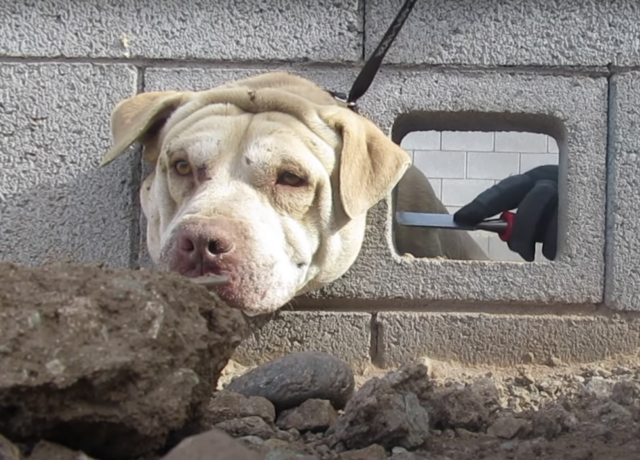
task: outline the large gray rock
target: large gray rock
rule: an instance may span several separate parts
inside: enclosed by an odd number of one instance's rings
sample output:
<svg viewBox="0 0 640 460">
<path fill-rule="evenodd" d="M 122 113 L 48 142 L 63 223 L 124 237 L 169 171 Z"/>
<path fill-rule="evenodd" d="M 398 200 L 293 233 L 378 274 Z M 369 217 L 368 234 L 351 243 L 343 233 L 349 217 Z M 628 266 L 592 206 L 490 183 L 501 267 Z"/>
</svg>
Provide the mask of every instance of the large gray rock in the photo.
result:
<svg viewBox="0 0 640 460">
<path fill-rule="evenodd" d="M 351 398 L 334 426 L 329 430 L 330 444 L 335 445 L 341 443 L 348 449 L 362 449 L 374 443 L 389 449 L 396 446 L 415 448 L 425 443 L 429 433 L 429 414 L 423 405 L 427 400 L 431 386 L 425 365 L 408 365 L 382 378 L 373 378 L 366 382 Z"/>
<path fill-rule="evenodd" d="M 336 409 L 342 409 L 353 393 L 355 382 L 352 370 L 347 363 L 328 353 L 310 352 L 303 352 L 287 355 L 264 364 L 235 379 L 228 384 L 225 389 L 249 396 L 261 396 L 272 402 L 277 410 L 285 410 L 299 405 L 309 399 L 320 399 L 329 400 Z"/>
<path fill-rule="evenodd" d="M 163 446 L 172 432 L 180 430 L 202 415 L 221 371 L 241 339 L 244 323 L 240 313 L 223 305 L 204 289 L 177 275 L 140 271 L 110 270 L 86 266 L 62 265 L 33 268 L 0 262 L 0 425 L 0 431 L 15 441 L 26 439 L 47 439 L 104 460 L 114 459 L 123 460 L 147 453 Z"/>
</svg>

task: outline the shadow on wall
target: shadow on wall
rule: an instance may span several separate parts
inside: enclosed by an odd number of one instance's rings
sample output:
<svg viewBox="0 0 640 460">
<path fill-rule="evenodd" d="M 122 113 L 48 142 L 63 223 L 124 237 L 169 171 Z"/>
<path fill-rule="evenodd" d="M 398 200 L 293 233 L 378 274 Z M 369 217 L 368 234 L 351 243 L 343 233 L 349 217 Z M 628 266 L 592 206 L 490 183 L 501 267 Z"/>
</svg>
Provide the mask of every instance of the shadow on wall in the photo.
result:
<svg viewBox="0 0 640 460">
<path fill-rule="evenodd" d="M 400 142 L 401 147 L 411 155 L 414 164 L 429 180 L 437 196 L 451 214 L 470 202 L 480 193 L 507 177 L 525 172 L 541 165 L 559 164 L 559 149 L 557 141 L 552 136 L 542 133 L 522 131 L 497 131 L 415 130 L 405 135 Z M 502 241 L 497 234 L 483 231 L 468 232 L 491 259 L 498 261 L 524 261 L 519 255 L 509 250 L 507 244 Z M 541 244 L 537 246 L 536 261 L 543 260 Z"/>
</svg>

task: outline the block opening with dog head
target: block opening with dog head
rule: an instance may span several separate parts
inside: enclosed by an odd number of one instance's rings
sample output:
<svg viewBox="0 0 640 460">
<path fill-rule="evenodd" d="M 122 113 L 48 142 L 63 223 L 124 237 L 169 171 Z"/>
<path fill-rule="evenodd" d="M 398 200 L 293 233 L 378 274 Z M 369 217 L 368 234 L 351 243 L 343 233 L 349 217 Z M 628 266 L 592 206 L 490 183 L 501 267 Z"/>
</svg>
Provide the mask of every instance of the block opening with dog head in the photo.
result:
<svg viewBox="0 0 640 460">
<path fill-rule="evenodd" d="M 407 160 L 406 166 L 411 170 L 410 159 L 398 145 L 408 132 L 426 129 L 440 130 L 463 129 L 473 131 L 521 131 L 544 132 L 558 140 L 560 153 L 561 197 L 560 204 L 570 215 L 561 217 L 560 228 L 561 239 L 569 239 L 568 252 L 564 254 L 561 240 L 559 256 L 553 264 L 486 262 L 469 263 L 464 260 L 414 259 L 399 256 L 394 248 L 391 197 L 397 183 L 389 184 L 388 191 L 367 212 L 362 225 L 347 238 L 338 237 L 339 245 L 327 246 L 327 256 L 342 250 L 354 257 L 337 270 L 330 266 L 332 257 L 324 257 L 321 262 L 333 270 L 335 278 L 307 284 L 304 290 L 289 293 L 298 309 L 351 310 L 358 304 L 369 311 L 389 308 L 391 300 L 394 308 L 416 308 L 452 302 L 481 305 L 511 302 L 544 304 L 555 303 L 592 303 L 601 297 L 602 266 L 597 248 L 601 246 L 600 230 L 602 213 L 604 171 L 599 167 L 585 169 L 581 159 L 596 164 L 604 163 L 603 151 L 606 137 L 606 79 L 581 79 L 577 86 L 572 78 L 515 76 L 491 77 L 475 74 L 414 72 L 397 79 L 395 71 L 383 71 L 366 98 L 361 101 L 359 111 L 371 119 L 394 145 L 389 148 Z M 195 90 L 234 86 L 227 82 L 262 74 L 260 70 L 253 70 L 157 69 L 148 72 L 146 81 L 153 92 L 185 87 Z M 298 80 L 304 98 L 315 98 L 318 94 L 327 95 L 323 88 L 345 87 L 351 81 L 350 72 L 301 70 L 296 72 L 320 83 L 322 87 L 305 79 Z M 451 127 L 452 121 L 462 118 L 480 119 L 485 126 L 457 124 Z M 476 85 L 492 90 L 478 99 L 469 97 Z M 592 106 L 598 108 L 590 119 L 579 116 Z M 291 304 L 286 302 L 271 303 L 272 310 Z M 332 190 L 336 206 L 340 208 L 340 194 Z M 570 235 L 563 231 L 563 218 L 571 230 Z M 254 309 L 249 314 L 265 313 L 268 309 Z M 260 260 L 264 258 L 259 250 L 253 254 Z M 519 107 L 520 112 L 512 113 L 509 107 Z M 397 178 L 397 182 L 406 180 L 406 173 Z M 565 199 L 571 203 L 571 210 L 564 205 Z M 524 92 L 520 80 L 527 80 Z M 327 104 L 333 106 L 337 102 L 332 98 Z M 284 86 L 272 80 L 276 88 Z M 387 140 L 378 139 L 389 147 Z"/>
<path fill-rule="evenodd" d="M 409 132 L 400 142 L 401 147 L 412 156 L 413 164 L 427 179 L 428 183 L 420 182 L 419 187 L 430 187 L 432 191 L 411 188 L 406 180 L 399 184 L 397 193 L 409 212 L 415 211 L 421 206 L 433 208 L 435 204 L 413 202 L 411 195 L 429 198 L 435 196 L 446 209 L 438 212 L 453 214 L 481 193 L 507 177 L 523 173 L 542 165 L 559 165 L 559 147 L 555 138 L 545 133 L 530 132 L 530 124 L 514 130 L 471 130 L 466 127 L 478 125 L 471 120 L 462 124 L 452 123 L 448 129 L 436 130 L 431 128 L 429 117 L 425 128 Z M 522 256 L 512 251 L 497 233 L 479 230 L 468 232 L 490 260 L 522 262 Z M 401 251 L 405 240 L 404 233 L 408 230 L 397 222 L 395 214 L 396 231 L 394 238 L 396 250 Z M 544 261 L 541 244 L 536 244 L 536 261 Z M 443 229 L 430 231 L 447 234 L 457 231 Z M 495 114 L 476 114 L 477 117 L 491 117 Z"/>
</svg>

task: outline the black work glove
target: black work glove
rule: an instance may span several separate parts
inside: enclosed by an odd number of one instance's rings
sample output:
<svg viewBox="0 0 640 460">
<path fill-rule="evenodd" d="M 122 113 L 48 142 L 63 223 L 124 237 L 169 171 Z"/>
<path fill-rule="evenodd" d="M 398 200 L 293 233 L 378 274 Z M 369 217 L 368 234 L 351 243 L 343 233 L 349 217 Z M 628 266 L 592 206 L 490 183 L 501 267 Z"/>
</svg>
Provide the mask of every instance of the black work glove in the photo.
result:
<svg viewBox="0 0 640 460">
<path fill-rule="evenodd" d="M 508 245 L 511 251 L 518 253 L 525 260 L 531 262 L 535 257 L 535 243 L 543 243 L 543 255 L 550 260 L 555 259 L 557 248 L 558 173 L 558 165 L 546 165 L 537 167 L 525 173 L 508 177 L 480 194 L 470 203 L 466 205 L 456 212 L 453 217 L 455 222 L 462 225 L 475 225 L 486 219 L 502 212 L 517 209 Z"/>
</svg>

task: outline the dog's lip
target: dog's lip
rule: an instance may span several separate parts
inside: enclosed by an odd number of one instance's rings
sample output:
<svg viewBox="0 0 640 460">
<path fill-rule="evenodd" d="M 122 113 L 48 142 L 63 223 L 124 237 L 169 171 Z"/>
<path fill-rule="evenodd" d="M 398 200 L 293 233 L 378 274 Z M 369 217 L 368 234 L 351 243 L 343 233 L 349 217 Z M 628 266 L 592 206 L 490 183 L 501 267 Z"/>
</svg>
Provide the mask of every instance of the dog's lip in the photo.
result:
<svg viewBox="0 0 640 460">
<path fill-rule="evenodd" d="M 217 286 L 225 286 L 231 283 L 231 279 L 228 275 L 208 274 L 203 275 L 195 277 L 189 277 L 190 280 L 196 284 L 206 286 L 204 287 Z"/>
</svg>

